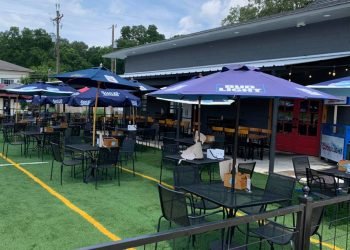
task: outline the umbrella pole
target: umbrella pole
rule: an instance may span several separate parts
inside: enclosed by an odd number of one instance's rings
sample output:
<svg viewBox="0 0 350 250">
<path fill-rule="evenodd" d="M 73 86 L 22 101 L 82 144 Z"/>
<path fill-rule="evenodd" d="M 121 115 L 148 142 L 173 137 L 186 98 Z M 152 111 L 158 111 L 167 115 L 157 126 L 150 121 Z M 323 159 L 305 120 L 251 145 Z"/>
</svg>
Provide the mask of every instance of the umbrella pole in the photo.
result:
<svg viewBox="0 0 350 250">
<path fill-rule="evenodd" d="M 235 127 L 234 140 L 233 157 L 233 164 L 232 171 L 234 171 L 236 166 L 237 158 L 238 142 L 239 126 L 240 108 L 240 98 L 239 95 L 236 99 L 236 112 Z"/>
<path fill-rule="evenodd" d="M 177 119 L 176 134 L 176 138 L 179 139 L 180 131 L 180 107 L 181 109 L 180 103 L 177 103 Z"/>
<path fill-rule="evenodd" d="M 100 86 L 100 82 L 97 83 L 97 88 L 95 100 L 95 103 L 93 111 L 93 146 L 95 146 L 96 142 L 95 143 L 96 133 L 96 117 L 98 101 L 98 93 Z M 100 143 L 102 143 L 101 141 Z"/>
<path fill-rule="evenodd" d="M 275 154 L 276 141 L 277 123 L 277 119 L 279 102 L 279 98 L 274 98 L 273 103 L 273 111 L 272 124 L 271 128 L 272 130 L 270 142 L 270 148 L 269 152 L 270 156 L 269 165 L 269 173 L 273 173 L 274 172 Z"/>
<path fill-rule="evenodd" d="M 201 119 L 201 97 L 199 97 L 198 102 L 198 125 L 197 129 L 198 133 L 198 142 L 201 142 L 200 139 Z"/>
<path fill-rule="evenodd" d="M 133 121 L 133 125 L 135 125 L 135 111 L 133 106 L 132 108 Z"/>
</svg>

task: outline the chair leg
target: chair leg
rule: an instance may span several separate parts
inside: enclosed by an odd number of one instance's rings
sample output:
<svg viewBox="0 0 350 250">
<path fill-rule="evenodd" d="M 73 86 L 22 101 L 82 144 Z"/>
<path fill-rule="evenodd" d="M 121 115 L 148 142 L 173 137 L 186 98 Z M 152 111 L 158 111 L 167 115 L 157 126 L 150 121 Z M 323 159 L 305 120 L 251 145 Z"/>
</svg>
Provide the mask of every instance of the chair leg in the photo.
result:
<svg viewBox="0 0 350 250">
<path fill-rule="evenodd" d="M 94 168 L 94 172 L 95 182 L 95 188 L 97 191 L 97 180 L 98 182 L 97 173 L 97 168 Z"/>
<path fill-rule="evenodd" d="M 6 158 L 8 155 L 8 148 L 9 144 L 7 144 L 6 151 Z"/>
<path fill-rule="evenodd" d="M 134 157 L 132 157 L 133 171 L 133 175 L 135 178 L 135 170 L 134 161 Z"/>
<path fill-rule="evenodd" d="M 162 182 L 162 176 L 163 164 L 163 160 L 161 161 L 160 170 L 160 176 L 159 179 L 161 185 Z"/>
<path fill-rule="evenodd" d="M 157 232 L 161 231 L 160 230 L 160 224 L 161 220 L 163 217 L 162 215 L 160 218 L 159 216 L 157 228 Z M 157 241 L 155 244 L 155 250 L 157 249 Z"/>
</svg>

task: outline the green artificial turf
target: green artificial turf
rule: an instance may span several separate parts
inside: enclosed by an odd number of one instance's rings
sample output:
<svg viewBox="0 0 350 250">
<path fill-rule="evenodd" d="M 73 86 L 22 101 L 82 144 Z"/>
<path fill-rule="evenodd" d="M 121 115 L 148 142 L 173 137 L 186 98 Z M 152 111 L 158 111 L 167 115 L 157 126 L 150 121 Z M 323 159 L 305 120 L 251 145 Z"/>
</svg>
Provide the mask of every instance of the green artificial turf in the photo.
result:
<svg viewBox="0 0 350 250">
<path fill-rule="evenodd" d="M 1 216 L 0 233 L 1 248 L 6 249 L 72 249 L 110 241 L 110 239 L 99 231 L 92 225 L 57 199 L 15 167 L 0 165 L 0 185 L 2 194 L 0 198 L 0 212 Z M 133 175 L 125 171 L 121 175 L 121 183 L 119 187 L 116 180 L 102 180 L 97 184 L 99 189 L 95 190 L 94 183 L 82 183 L 82 177 L 72 178 L 69 168 L 65 169 L 62 187 L 59 181 L 59 165 L 55 163 L 53 180 L 50 181 L 51 156 L 47 154 L 43 159 L 49 163 L 28 165 L 22 164 L 21 166 L 43 181 L 78 207 L 86 212 L 99 222 L 108 230 L 120 238 L 127 238 L 156 232 L 157 223 L 161 212 L 157 187 L 157 183 L 142 177 Z M 135 167 L 137 172 L 157 179 L 159 179 L 160 153 L 158 149 L 147 149 L 138 153 Z M 37 162 L 42 161 L 37 156 L 36 152 L 31 154 L 32 158 L 20 156 L 19 148 L 11 146 L 8 157 L 18 163 Z M 195 248 L 205 249 L 213 238 L 219 239 L 220 232 L 211 235 L 205 234 L 198 237 Z M 180 239 L 173 242 L 162 242 L 159 247 L 173 249 L 186 248 L 187 239 Z M 255 173 L 252 181 L 255 186 L 264 187 L 266 180 L 266 175 Z M 163 181 L 172 185 L 172 173 L 171 168 L 165 168 L 163 175 Z M 343 235 L 346 230 L 346 224 L 343 224 L 337 233 L 338 236 Z M 324 232 L 325 240 L 335 235 L 330 230 Z M 337 240 L 336 244 L 344 248 L 346 240 Z M 164 222 L 161 229 L 166 230 L 168 224 Z M 238 233 L 238 238 L 244 239 L 244 236 Z M 9 163 L 0 159 L 0 164 Z M 324 223 L 327 228 L 328 224 L 326 219 Z M 126 168 L 131 169 L 130 162 Z M 213 220 L 219 219 L 217 215 Z M 288 217 L 287 222 L 292 221 Z M 296 193 L 295 197 L 301 194 Z"/>
</svg>

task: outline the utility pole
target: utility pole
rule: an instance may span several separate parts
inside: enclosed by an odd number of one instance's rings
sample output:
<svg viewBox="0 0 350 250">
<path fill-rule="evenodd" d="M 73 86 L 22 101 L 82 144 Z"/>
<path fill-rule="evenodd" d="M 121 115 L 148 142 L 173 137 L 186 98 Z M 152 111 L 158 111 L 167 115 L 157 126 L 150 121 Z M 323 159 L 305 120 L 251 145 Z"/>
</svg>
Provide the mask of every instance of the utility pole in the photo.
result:
<svg viewBox="0 0 350 250">
<path fill-rule="evenodd" d="M 55 47 L 56 51 L 56 73 L 58 74 L 60 70 L 60 50 L 59 45 L 60 37 L 59 33 L 60 29 L 60 24 L 62 17 L 63 19 L 63 14 L 60 14 L 59 9 L 60 11 L 60 5 L 57 1 L 56 6 L 56 17 L 51 20 L 54 22 L 55 22 L 56 28 L 56 43 Z"/>
<path fill-rule="evenodd" d="M 115 27 L 116 29 L 117 25 L 113 24 L 111 28 L 112 30 L 112 51 L 115 47 L 116 49 L 115 42 Z M 112 72 L 116 72 L 116 59 L 111 58 L 111 70 Z"/>
</svg>

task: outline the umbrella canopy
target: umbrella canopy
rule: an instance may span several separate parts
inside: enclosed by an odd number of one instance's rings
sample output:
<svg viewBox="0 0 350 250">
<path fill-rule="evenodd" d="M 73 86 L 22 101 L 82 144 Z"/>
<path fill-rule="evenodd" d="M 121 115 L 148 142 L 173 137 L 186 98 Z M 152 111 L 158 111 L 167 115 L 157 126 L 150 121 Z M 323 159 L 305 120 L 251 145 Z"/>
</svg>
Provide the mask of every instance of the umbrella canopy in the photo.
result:
<svg viewBox="0 0 350 250">
<path fill-rule="evenodd" d="M 70 96 L 39 96 L 37 95 L 33 97 L 32 102 L 32 103 L 36 105 L 53 104 L 66 104 L 69 102 L 70 98 Z"/>
<path fill-rule="evenodd" d="M 158 88 L 153 87 L 149 85 L 142 83 L 136 80 L 130 80 L 138 86 L 140 92 L 150 92 L 158 90 Z"/>
<path fill-rule="evenodd" d="M 82 93 L 72 95 L 69 100 L 68 105 L 73 106 L 95 106 L 96 102 L 96 92 L 98 92 L 98 99 L 97 107 L 106 107 L 111 106 L 115 107 L 138 106 L 140 105 L 140 98 L 136 97 L 125 90 L 105 89 L 90 88 L 90 89 Z"/>
<path fill-rule="evenodd" d="M 316 84 L 307 86 L 313 89 L 316 89 L 326 93 L 338 96 L 350 96 L 350 75 L 346 77 L 334 79 Z"/>
<path fill-rule="evenodd" d="M 189 80 L 188 81 L 172 85 L 165 89 L 156 91 L 149 94 L 151 96 L 160 97 L 168 99 L 180 99 L 194 101 L 201 97 L 201 100 L 214 100 L 221 99 L 225 96 L 229 96 L 235 98 L 238 96 L 243 97 L 275 98 L 276 97 L 296 98 L 331 99 L 337 99 L 336 97 L 329 95 L 277 77 L 261 72 L 257 68 L 240 65 L 231 65 L 229 66 L 223 67 L 221 71 L 207 76 Z"/>
<path fill-rule="evenodd" d="M 76 85 L 93 87 L 97 87 L 99 82 L 101 88 L 127 89 L 137 89 L 138 87 L 136 84 L 121 77 L 115 74 L 109 70 L 103 67 L 95 67 L 93 68 L 80 70 L 76 71 L 57 74 L 52 76 L 62 81 L 71 85 Z"/>
<path fill-rule="evenodd" d="M 260 72 L 258 68 L 250 67 L 243 65 L 231 65 L 223 67 L 221 71 L 213 74 L 172 85 L 162 90 L 158 90 L 148 95 L 158 97 L 169 99 L 173 99 L 192 101 L 198 101 L 200 106 L 202 100 L 218 100 L 224 97 L 230 97 L 236 99 L 236 112 L 235 131 L 233 159 L 233 165 L 235 166 L 237 156 L 238 136 L 240 105 L 240 98 L 248 97 L 267 98 L 278 98 L 282 97 L 291 98 L 329 99 L 338 99 L 335 97 L 277 77 Z M 275 99 L 274 106 L 272 131 L 273 131 L 271 138 L 270 162 L 269 171 L 273 172 L 274 162 L 274 156 L 277 118 L 278 104 L 278 99 Z M 200 131 L 200 122 L 197 129 Z"/>
<path fill-rule="evenodd" d="M 7 92 L 15 94 L 24 95 L 29 95 L 33 96 L 35 95 L 56 96 L 65 96 L 70 95 L 76 92 L 76 90 L 71 87 L 67 85 L 53 85 L 47 84 L 43 82 L 38 82 L 30 84 L 21 86 L 16 88 L 6 89 Z"/>
</svg>

